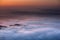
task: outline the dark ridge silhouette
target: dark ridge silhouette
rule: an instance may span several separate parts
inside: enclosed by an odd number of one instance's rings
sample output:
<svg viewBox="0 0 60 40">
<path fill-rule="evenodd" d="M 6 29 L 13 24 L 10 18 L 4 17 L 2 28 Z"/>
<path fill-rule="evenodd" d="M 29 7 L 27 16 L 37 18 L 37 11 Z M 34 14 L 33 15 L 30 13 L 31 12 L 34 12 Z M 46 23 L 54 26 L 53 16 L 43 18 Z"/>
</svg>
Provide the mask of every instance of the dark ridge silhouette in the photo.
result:
<svg viewBox="0 0 60 40">
<path fill-rule="evenodd" d="M 13 25 L 9 25 L 12 26 L 22 26 L 22 24 L 15 24 Z"/>
<path fill-rule="evenodd" d="M 0 29 L 5 28 L 7 28 L 7 26 L 4 26 L 0 25 Z"/>
<path fill-rule="evenodd" d="M 33 15 L 31 14 L 40 15 L 60 15 L 60 9 L 41 9 L 43 10 L 33 11 L 19 11 L 13 10 L 9 12 L 13 14 L 14 14 L 18 15 L 16 14 L 21 15 L 26 15 L 24 14 L 29 15 Z"/>
</svg>

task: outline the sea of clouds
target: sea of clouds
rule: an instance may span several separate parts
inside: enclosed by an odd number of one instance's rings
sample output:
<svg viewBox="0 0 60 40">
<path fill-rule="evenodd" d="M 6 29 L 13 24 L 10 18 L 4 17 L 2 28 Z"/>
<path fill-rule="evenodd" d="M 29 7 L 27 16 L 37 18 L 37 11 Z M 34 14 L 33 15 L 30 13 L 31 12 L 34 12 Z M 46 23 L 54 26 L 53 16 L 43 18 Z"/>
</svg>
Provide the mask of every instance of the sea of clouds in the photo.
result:
<svg viewBox="0 0 60 40">
<path fill-rule="evenodd" d="M 59 26 L 60 22 L 59 24 L 60 21 L 56 19 L 53 20 L 52 18 L 52 20 L 48 18 L 47 20 L 43 19 L 45 20 L 34 20 L 36 19 L 32 20 L 28 19 L 30 20 L 28 21 L 25 20 L 25 21 L 21 23 L 25 23 L 21 26 L 8 26 L 10 27 L 0 29 L 0 40 L 60 40 L 60 24 Z M 48 19 L 49 19 L 49 20 L 48 21 Z M 11 22 L 10 21 L 10 23 L 11 23 Z"/>
</svg>

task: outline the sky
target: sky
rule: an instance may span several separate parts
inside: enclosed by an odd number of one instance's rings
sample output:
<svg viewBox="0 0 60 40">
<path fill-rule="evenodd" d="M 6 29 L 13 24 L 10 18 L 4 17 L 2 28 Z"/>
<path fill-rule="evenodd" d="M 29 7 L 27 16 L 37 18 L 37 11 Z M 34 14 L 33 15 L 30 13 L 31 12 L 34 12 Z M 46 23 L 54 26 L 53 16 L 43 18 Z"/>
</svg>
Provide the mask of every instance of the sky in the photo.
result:
<svg viewBox="0 0 60 40">
<path fill-rule="evenodd" d="M 30 5 L 34 5 L 36 6 L 39 5 L 37 6 L 41 5 L 39 6 L 44 5 L 49 5 L 47 6 L 51 5 L 50 6 L 52 5 L 53 6 L 58 4 L 58 0 L 0 0 L 0 5 L 5 6 L 9 6 L 18 5 L 22 6 L 23 4 L 23 6 Z"/>
<path fill-rule="evenodd" d="M 58 3 L 60 2 L 58 0 L 0 0 L 0 17 L 2 19 L 3 18 L 4 19 L 4 18 L 11 18 L 12 17 L 13 18 L 13 17 L 17 17 L 18 16 L 19 18 L 20 14 L 23 14 L 24 15 L 24 14 L 29 14 L 30 15 L 30 14 L 36 14 L 41 12 L 41 15 L 42 13 L 51 13 L 52 14 L 52 13 L 57 13 L 57 11 L 56 10 L 58 10 L 58 9 L 54 9 L 56 7 L 60 5 Z M 59 14 L 59 11 L 58 14 Z M 1 6 L 3 6 L 1 7 Z M 12 6 L 12 7 L 11 6 Z M 27 6 L 27 7 L 26 7 Z M 53 10 L 52 9 L 53 9 Z M 52 11 L 51 11 L 52 10 Z M 49 12 L 48 11 L 49 11 Z M 7 15 L 6 15 L 7 14 Z"/>
</svg>

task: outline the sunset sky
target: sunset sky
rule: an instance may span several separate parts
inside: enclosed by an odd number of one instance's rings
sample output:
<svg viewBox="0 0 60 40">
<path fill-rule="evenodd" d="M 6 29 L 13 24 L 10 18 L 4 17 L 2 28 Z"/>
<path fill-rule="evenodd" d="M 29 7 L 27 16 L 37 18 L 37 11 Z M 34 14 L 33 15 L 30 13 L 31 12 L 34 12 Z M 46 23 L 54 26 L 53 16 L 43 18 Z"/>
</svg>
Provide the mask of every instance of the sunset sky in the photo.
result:
<svg viewBox="0 0 60 40">
<path fill-rule="evenodd" d="M 53 12 L 50 10 L 46 11 L 44 12 L 43 10 L 45 9 L 46 10 L 50 8 L 51 9 L 53 8 L 55 10 L 54 8 L 56 8 L 60 9 L 58 8 L 59 4 L 58 5 L 59 1 L 57 0 L 0 0 L 0 11 L 1 9 L 0 14 L 0 18 L 4 18 L 2 19 L 6 18 L 4 17 L 9 18 L 17 16 L 20 16 L 20 14 L 23 14 L 21 13 L 26 14 L 27 11 L 28 14 L 32 13 L 30 14 L 36 14 L 34 13 L 38 14 L 36 12 L 40 13 L 38 12 L 44 13 L 42 12 L 47 13 L 45 12 L 49 13 L 51 12 L 47 12 L 49 11 Z M 32 12 L 33 13 L 30 12 L 31 10 Z M 2 6 L 3 6 L 3 7 L 2 8 Z M 10 7 L 11 6 L 13 7 Z M 41 9 L 40 10 L 40 8 L 41 8 Z M 16 11 L 17 11 L 17 12 L 16 13 Z M 54 11 L 54 13 L 55 13 L 55 12 Z M 6 14 L 7 14 L 7 15 L 6 16 Z M 25 13 L 24 13 L 24 12 L 25 12 Z"/>
<path fill-rule="evenodd" d="M 8 6 L 17 5 L 21 5 L 19 6 L 24 5 L 22 6 L 26 5 L 24 6 L 29 5 L 36 5 L 34 6 L 38 5 L 36 6 L 41 5 L 39 6 L 43 5 L 44 6 L 45 5 L 49 5 L 47 6 L 52 5 L 53 5 L 53 6 L 58 4 L 58 0 L 0 0 L 0 6 Z"/>
</svg>

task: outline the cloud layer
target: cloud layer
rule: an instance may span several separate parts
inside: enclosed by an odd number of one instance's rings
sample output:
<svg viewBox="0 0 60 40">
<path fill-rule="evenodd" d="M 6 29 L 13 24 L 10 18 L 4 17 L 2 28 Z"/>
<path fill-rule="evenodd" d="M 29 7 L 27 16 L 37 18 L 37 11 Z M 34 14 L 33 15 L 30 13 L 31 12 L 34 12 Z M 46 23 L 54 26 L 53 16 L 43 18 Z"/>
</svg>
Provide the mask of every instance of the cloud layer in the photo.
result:
<svg viewBox="0 0 60 40">
<path fill-rule="evenodd" d="M 42 23 L 44 23 L 43 25 L 40 25 L 40 21 L 27 21 L 27 25 L 26 26 L 11 26 L 6 28 L 0 29 L 0 40 L 60 40 L 60 29 L 58 28 L 54 27 L 57 26 L 57 23 L 52 22 L 50 23 L 50 22 L 47 22 L 47 21 Z M 44 24 L 47 24 L 47 25 L 44 25 Z M 49 25 L 49 24 L 51 24 Z M 52 25 L 52 24 L 54 24 Z M 38 24 L 38 25 L 37 25 Z M 51 25 L 51 26 L 50 26 Z"/>
</svg>

